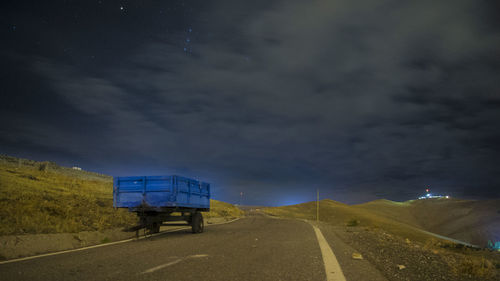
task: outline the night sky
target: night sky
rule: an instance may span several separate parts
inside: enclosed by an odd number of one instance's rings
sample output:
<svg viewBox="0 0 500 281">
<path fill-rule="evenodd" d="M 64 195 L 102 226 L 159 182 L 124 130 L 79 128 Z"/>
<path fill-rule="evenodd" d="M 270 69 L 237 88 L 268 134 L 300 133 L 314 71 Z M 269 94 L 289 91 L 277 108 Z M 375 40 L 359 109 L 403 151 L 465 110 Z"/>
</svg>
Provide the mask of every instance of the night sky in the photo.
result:
<svg viewBox="0 0 500 281">
<path fill-rule="evenodd" d="M 214 198 L 238 204 L 243 191 L 243 204 L 280 205 L 314 200 L 318 188 L 322 197 L 349 203 L 358 203 L 374 199 L 409 200 L 421 195 L 428 186 L 434 193 L 472 199 L 500 197 L 500 22 L 498 1 L 467 0 L 423 1 L 351 1 L 347 0 L 327 1 L 172 1 L 1 1 L 0 8 L 0 153 L 42 161 L 46 160 L 115 176 L 178 174 L 211 182 Z"/>
</svg>

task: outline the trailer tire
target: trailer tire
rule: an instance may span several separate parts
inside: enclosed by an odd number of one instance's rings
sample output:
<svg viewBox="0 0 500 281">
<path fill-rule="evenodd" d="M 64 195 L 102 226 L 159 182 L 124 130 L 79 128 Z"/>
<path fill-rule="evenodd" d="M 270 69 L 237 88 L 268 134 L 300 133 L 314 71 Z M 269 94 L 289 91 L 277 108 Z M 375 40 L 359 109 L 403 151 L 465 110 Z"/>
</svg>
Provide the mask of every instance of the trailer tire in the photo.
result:
<svg viewBox="0 0 500 281">
<path fill-rule="evenodd" d="M 192 215 L 191 223 L 192 229 L 192 233 L 202 233 L 204 229 L 204 223 L 202 214 L 199 212 L 197 212 Z"/>
<path fill-rule="evenodd" d="M 160 228 L 161 224 L 159 222 L 155 222 L 153 223 L 148 226 L 149 234 L 153 234 L 158 233 L 160 232 Z"/>
<path fill-rule="evenodd" d="M 153 224 L 153 233 L 159 233 L 160 231 L 161 223 L 157 222 L 156 222 L 154 223 Z"/>
</svg>

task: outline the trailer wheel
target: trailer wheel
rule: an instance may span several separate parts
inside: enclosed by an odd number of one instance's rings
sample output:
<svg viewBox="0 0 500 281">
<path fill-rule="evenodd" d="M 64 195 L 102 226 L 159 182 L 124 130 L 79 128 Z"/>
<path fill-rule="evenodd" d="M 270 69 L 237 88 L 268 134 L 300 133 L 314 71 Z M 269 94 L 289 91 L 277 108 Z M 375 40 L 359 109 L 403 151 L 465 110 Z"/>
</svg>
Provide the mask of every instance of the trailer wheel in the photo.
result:
<svg viewBox="0 0 500 281">
<path fill-rule="evenodd" d="M 148 226 L 148 229 L 150 234 L 159 233 L 160 231 L 160 225 L 161 227 L 160 223 L 156 222 L 152 223 L 152 224 Z"/>
<path fill-rule="evenodd" d="M 161 223 L 155 222 L 153 225 L 153 232 L 155 233 L 159 233 L 160 231 Z"/>
<path fill-rule="evenodd" d="M 204 223 L 202 214 L 199 212 L 197 212 L 192 215 L 191 223 L 192 229 L 192 233 L 202 233 L 204 229 Z"/>
</svg>

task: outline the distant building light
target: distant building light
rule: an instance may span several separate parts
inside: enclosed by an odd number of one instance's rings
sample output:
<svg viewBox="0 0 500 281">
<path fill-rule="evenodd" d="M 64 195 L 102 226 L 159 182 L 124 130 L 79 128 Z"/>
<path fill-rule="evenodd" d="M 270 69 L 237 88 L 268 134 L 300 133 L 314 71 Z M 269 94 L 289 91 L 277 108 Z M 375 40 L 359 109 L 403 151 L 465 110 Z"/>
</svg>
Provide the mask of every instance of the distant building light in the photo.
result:
<svg viewBox="0 0 500 281">
<path fill-rule="evenodd" d="M 75 166 L 71 168 L 74 170 L 80 170 L 78 171 L 82 170 L 82 168 Z"/>
<path fill-rule="evenodd" d="M 446 196 L 440 195 L 432 195 L 431 193 L 427 193 L 425 196 L 421 196 L 417 198 L 420 199 L 428 199 L 445 198 L 450 198 L 447 194 Z"/>
</svg>

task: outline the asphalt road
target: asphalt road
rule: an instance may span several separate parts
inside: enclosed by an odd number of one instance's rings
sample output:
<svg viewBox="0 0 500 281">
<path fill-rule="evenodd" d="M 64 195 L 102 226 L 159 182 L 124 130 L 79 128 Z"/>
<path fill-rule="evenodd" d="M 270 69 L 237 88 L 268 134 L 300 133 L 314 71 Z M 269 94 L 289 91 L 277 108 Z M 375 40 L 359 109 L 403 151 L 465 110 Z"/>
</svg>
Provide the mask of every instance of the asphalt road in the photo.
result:
<svg viewBox="0 0 500 281">
<path fill-rule="evenodd" d="M 232 223 L 206 227 L 203 234 L 192 234 L 187 230 L 162 234 L 158 236 L 130 242 L 57 255 L 10 263 L 0 265 L 0 280 L 170 280 L 326 280 L 325 268 L 317 238 L 311 224 L 296 220 L 274 219 L 252 212 L 249 216 Z M 319 226 L 327 241 L 337 257 L 347 280 L 386 280 L 365 260 L 352 260 L 351 255 L 353 250 L 343 243 L 325 227 Z"/>
</svg>

